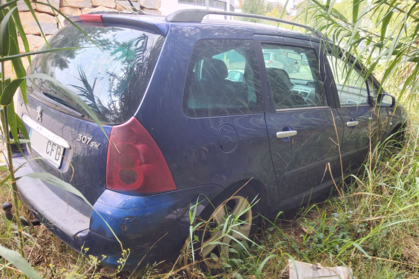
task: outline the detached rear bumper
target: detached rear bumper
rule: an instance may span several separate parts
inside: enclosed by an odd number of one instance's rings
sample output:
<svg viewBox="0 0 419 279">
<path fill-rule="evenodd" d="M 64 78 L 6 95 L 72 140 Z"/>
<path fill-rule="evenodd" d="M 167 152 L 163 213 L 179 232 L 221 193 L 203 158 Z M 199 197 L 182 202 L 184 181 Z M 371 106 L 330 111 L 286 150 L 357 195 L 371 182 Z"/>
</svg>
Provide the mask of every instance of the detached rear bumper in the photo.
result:
<svg viewBox="0 0 419 279">
<path fill-rule="evenodd" d="M 88 248 L 87 253 L 98 257 L 102 264 L 114 268 L 119 265 L 118 261 L 122 258 L 121 244 L 115 239 L 115 234 L 122 243 L 124 249 L 129 249 L 130 253 L 125 265 L 125 269 L 134 269 L 141 262 L 141 266 L 177 256 L 189 232 L 189 209 L 198 199 L 202 201 L 197 209 L 197 217 L 206 205 L 208 200 L 217 195 L 223 189 L 215 185 L 208 185 L 151 196 L 134 196 L 105 190 L 93 206 L 94 210 L 81 199 L 56 187 L 37 179 L 22 177 L 17 182 L 19 193 L 22 199 L 48 229 L 71 247 L 77 251 Z M 26 165 L 17 172 L 18 177 L 33 171 Z M 18 165 L 25 162 L 23 157 L 13 160 Z"/>
</svg>

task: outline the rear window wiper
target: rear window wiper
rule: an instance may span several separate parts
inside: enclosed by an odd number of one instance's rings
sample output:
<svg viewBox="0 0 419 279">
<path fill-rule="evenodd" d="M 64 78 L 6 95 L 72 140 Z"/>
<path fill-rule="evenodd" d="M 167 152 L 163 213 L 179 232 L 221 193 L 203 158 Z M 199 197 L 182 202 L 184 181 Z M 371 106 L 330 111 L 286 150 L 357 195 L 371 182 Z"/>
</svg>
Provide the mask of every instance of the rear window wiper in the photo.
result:
<svg viewBox="0 0 419 279">
<path fill-rule="evenodd" d="M 51 94 L 44 92 L 33 92 L 33 96 L 34 95 L 38 98 L 46 102 L 50 106 L 59 110 L 63 110 L 75 116 L 79 117 L 83 117 L 83 114 L 80 113 L 70 106 L 66 104 L 60 99 L 55 97 Z"/>
</svg>

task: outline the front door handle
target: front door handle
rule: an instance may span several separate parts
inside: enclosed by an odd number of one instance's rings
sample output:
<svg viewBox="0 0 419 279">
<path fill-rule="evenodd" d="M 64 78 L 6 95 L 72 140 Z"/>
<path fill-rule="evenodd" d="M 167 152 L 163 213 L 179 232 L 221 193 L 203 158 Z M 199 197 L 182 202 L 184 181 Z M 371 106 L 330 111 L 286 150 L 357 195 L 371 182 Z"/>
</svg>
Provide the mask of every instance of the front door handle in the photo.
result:
<svg viewBox="0 0 419 279">
<path fill-rule="evenodd" d="M 287 138 L 292 137 L 296 135 L 297 135 L 297 131 L 293 130 L 289 131 L 285 131 L 277 132 L 276 134 L 277 138 Z"/>
<path fill-rule="evenodd" d="M 347 121 L 347 126 L 350 127 L 354 127 L 358 125 L 360 123 L 357 121 L 349 121 L 348 123 Z"/>
</svg>

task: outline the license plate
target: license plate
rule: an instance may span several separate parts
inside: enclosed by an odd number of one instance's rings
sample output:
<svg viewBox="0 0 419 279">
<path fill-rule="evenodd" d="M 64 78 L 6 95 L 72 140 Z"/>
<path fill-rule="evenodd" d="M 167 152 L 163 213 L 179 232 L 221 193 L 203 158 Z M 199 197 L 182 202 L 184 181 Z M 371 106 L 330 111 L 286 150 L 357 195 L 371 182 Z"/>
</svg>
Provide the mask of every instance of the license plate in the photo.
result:
<svg viewBox="0 0 419 279">
<path fill-rule="evenodd" d="M 47 159 L 49 163 L 53 165 L 58 168 L 60 168 L 62 161 L 63 155 L 65 148 L 57 144 L 43 136 L 35 130 L 31 129 L 30 132 L 31 147 L 38 153 L 43 157 Z"/>
</svg>

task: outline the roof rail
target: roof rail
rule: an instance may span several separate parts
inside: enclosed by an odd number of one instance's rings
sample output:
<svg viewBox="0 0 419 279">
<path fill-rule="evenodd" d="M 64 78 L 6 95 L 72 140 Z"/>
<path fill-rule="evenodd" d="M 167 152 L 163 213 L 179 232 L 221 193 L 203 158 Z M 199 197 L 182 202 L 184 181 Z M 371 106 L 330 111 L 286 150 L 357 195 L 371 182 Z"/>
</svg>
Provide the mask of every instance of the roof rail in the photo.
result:
<svg viewBox="0 0 419 279">
<path fill-rule="evenodd" d="M 180 10 L 172 13 L 167 16 L 166 20 L 170 22 L 193 22 L 200 23 L 206 15 L 212 14 L 217 15 L 226 15 L 240 17 L 245 17 L 266 20 L 272 21 L 285 24 L 303 28 L 310 31 L 317 36 L 322 37 L 323 35 L 322 33 L 309 26 L 295 22 L 290 21 L 276 18 L 252 14 L 242 13 L 229 12 L 225 11 L 205 10 L 201 9 L 183 9 L 185 10 Z"/>
<path fill-rule="evenodd" d="M 146 15 L 146 13 L 144 11 L 140 10 L 136 11 L 125 10 L 121 11 L 92 11 L 85 14 L 124 14 L 141 15 Z"/>
</svg>

